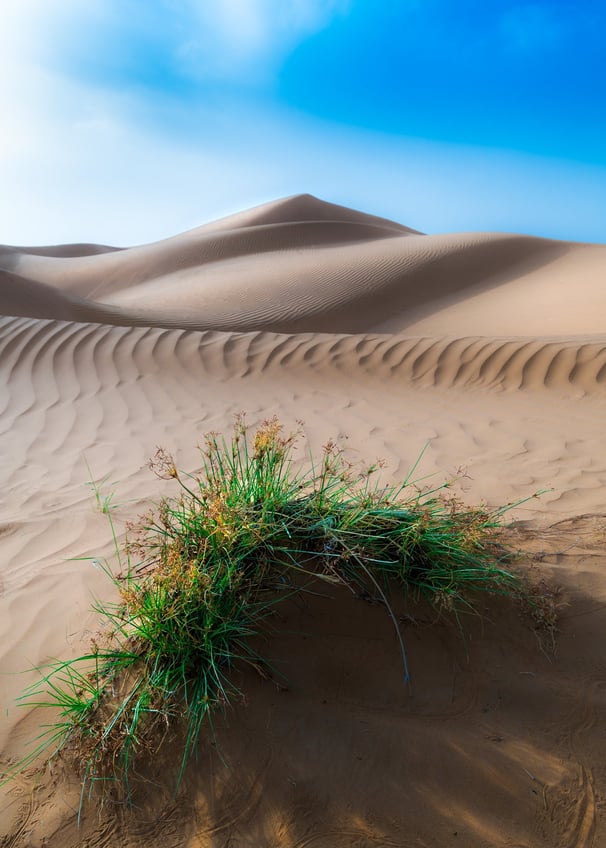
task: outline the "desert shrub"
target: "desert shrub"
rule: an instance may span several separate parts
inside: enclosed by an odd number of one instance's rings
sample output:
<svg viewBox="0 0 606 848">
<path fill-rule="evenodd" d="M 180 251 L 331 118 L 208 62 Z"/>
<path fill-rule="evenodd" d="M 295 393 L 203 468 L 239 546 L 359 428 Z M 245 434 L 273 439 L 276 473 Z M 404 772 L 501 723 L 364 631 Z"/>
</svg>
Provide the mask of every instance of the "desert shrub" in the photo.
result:
<svg viewBox="0 0 606 848">
<path fill-rule="evenodd" d="M 299 433 L 285 434 L 277 418 L 268 419 L 252 433 L 240 415 L 229 439 L 210 432 L 201 449 L 202 466 L 199 474 L 180 473 L 170 455 L 159 449 L 150 465 L 158 476 L 176 480 L 178 495 L 160 500 L 136 525 L 130 525 L 119 572 L 106 571 L 118 590 L 119 601 L 96 605 L 108 636 L 79 658 L 51 663 L 21 701 L 30 706 L 54 707 L 56 717 L 22 767 L 45 751 L 68 753 L 81 771 L 83 789 L 107 781 L 128 791 L 129 775 L 137 755 L 155 748 L 174 725 L 184 728 L 181 772 L 191 757 L 203 726 L 217 708 L 227 706 L 242 695 L 234 681 L 233 667 L 246 662 L 261 670 L 265 662 L 253 647 L 280 601 L 321 580 L 347 587 L 359 597 L 380 602 L 394 621 L 407 680 L 408 666 L 398 621 L 390 602 L 394 592 L 424 596 L 437 608 L 455 616 L 472 605 L 479 592 L 517 596 L 524 592 L 520 578 L 506 567 L 510 555 L 499 540 L 504 509 L 467 508 L 449 496 L 449 485 L 422 491 L 409 478 L 396 486 L 381 486 L 377 465 L 363 469 L 350 463 L 334 441 L 326 443 L 318 462 L 303 470 L 292 460 Z"/>
</svg>

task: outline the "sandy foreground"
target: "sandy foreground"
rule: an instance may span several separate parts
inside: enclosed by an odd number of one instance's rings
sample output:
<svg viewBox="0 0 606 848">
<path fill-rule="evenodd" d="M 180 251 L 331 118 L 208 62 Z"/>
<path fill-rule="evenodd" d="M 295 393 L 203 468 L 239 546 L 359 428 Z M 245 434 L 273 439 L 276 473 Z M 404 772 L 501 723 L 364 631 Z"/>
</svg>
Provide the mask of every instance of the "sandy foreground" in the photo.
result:
<svg viewBox="0 0 606 848">
<path fill-rule="evenodd" d="M 217 723 L 217 746 L 208 739 L 175 798 L 170 754 L 160 753 L 155 770 L 136 790 L 134 810 L 87 804 L 78 828 L 79 785 L 53 773 L 40 778 L 28 772 L 0 791 L 0 846 L 241 848 L 407 847 L 598 848 L 606 843 L 603 809 L 606 789 L 606 247 L 482 232 L 433 236 L 303 195 L 281 200 L 151 245 L 125 249 L 93 245 L 0 249 L 0 452 L 0 749 L 4 766 L 20 757 L 47 717 L 15 706 L 14 700 L 34 676 L 20 673 L 50 657 L 76 656 L 97 628 L 90 600 L 109 595 L 107 578 L 87 557 L 111 556 L 111 535 L 88 487 L 89 471 L 113 491 L 118 529 L 171 487 L 152 476 L 145 463 L 159 444 L 172 451 L 183 469 L 200 467 L 196 446 L 207 430 L 229 430 L 235 413 L 244 410 L 251 425 L 276 413 L 288 428 L 301 418 L 306 439 L 315 451 L 332 436 L 345 439 L 354 459 L 385 459 L 387 480 L 403 477 L 428 441 L 419 473 L 458 478 L 464 500 L 498 505 L 550 490 L 514 511 L 516 540 L 530 551 L 527 564 L 560 589 L 563 604 L 555 654 L 515 609 L 487 603 L 484 617 L 465 620 L 467 650 L 455 626 L 419 608 L 404 631 L 413 681 L 406 687 L 392 625 L 381 610 L 341 595 L 287 611 L 284 634 L 268 651 L 291 681 L 286 692 L 252 674 L 244 682 L 249 700 Z"/>
</svg>

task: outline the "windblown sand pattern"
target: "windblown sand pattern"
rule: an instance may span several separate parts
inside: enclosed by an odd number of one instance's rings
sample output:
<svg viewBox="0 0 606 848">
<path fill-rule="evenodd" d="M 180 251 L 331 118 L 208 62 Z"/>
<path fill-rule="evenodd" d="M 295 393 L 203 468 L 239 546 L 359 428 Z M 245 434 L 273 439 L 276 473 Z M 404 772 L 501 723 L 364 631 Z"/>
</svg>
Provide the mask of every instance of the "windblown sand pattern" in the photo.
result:
<svg viewBox="0 0 606 848">
<path fill-rule="evenodd" d="M 88 470 L 114 488 L 119 528 L 167 489 L 146 470 L 146 461 L 160 443 L 174 452 L 183 469 L 199 466 L 196 444 L 206 430 L 228 430 L 234 413 L 245 409 L 252 424 L 276 412 L 288 426 L 300 418 L 312 449 L 331 436 L 346 436 L 355 459 L 385 458 L 392 478 L 404 476 L 428 441 L 419 473 L 449 477 L 464 469 L 458 484 L 466 500 L 498 504 L 550 490 L 516 511 L 525 543 L 539 552 L 545 574 L 563 586 L 564 608 L 556 657 L 546 655 L 517 613 L 491 609 L 488 623 L 466 622 L 468 655 L 455 627 L 442 622 L 430 628 L 426 610 L 405 632 L 413 673 L 413 690 L 403 687 L 392 633 L 378 610 L 346 600 L 290 611 L 276 656 L 291 680 L 290 693 L 278 693 L 265 681 L 249 679 L 250 702 L 217 729 L 223 759 L 206 746 L 176 802 L 163 787 L 149 785 L 134 813 L 86 811 L 80 830 L 74 818 L 78 789 L 47 779 L 34 791 L 27 775 L 0 793 L 0 846 L 252 846 L 506 846 L 588 848 L 606 840 L 599 802 L 606 789 L 606 743 L 598 729 L 606 714 L 605 664 L 601 652 L 606 624 L 603 540 L 606 505 L 606 247 L 498 234 L 424 235 L 398 224 L 303 196 L 269 204 L 151 245 L 124 249 L 92 245 L 0 249 L 0 475 L 0 659 L 2 706 L 0 744 L 5 760 L 19 756 L 43 719 L 15 707 L 14 700 L 32 676 L 14 674 L 54 656 L 75 655 L 96 627 L 90 595 L 108 593 L 107 581 L 91 559 L 111 554 L 110 532 L 87 487 Z"/>
</svg>

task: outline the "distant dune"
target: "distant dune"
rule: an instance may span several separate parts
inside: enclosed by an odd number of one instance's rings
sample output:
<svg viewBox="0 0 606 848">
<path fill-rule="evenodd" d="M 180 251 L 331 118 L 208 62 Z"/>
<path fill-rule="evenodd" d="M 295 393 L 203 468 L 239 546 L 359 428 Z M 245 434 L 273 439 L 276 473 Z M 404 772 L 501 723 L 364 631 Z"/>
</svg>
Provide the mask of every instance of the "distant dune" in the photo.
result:
<svg viewBox="0 0 606 848">
<path fill-rule="evenodd" d="M 602 284 L 606 248 L 563 243 L 515 235 L 467 234 L 428 236 L 387 221 L 328 204 L 306 195 L 272 203 L 157 243 L 123 250 L 86 245 L 63 248 L 10 248 L 0 252 L 0 308 L 4 314 L 117 324 L 243 331 L 266 330 L 281 332 L 426 332 L 456 335 L 463 320 L 466 335 L 581 333 L 598 332 L 606 295 Z M 540 296 L 543 308 L 535 308 Z"/>
<path fill-rule="evenodd" d="M 107 518 L 94 509 L 88 475 L 115 491 L 117 532 L 169 488 L 150 474 L 145 462 L 161 444 L 190 472 L 201 465 L 196 446 L 208 430 L 228 431 L 235 413 L 245 410 L 252 425 L 276 413 L 289 428 L 302 419 L 307 451 L 337 437 L 353 461 L 386 460 L 386 481 L 402 480 L 426 447 L 416 474 L 430 485 L 456 476 L 453 491 L 464 500 L 498 505 L 519 501 L 515 541 L 532 549 L 519 566 L 561 588 L 562 614 L 555 655 L 517 611 L 486 607 L 484 620 L 462 618 L 461 629 L 414 606 L 402 625 L 413 676 L 412 690 L 403 686 L 393 634 L 370 604 L 316 599 L 288 615 L 274 654 L 291 684 L 287 693 L 252 675 L 248 707 L 239 708 L 216 730 L 220 756 L 207 740 L 176 801 L 163 785 L 144 783 L 135 812 L 87 806 L 79 829 L 74 815 L 80 787 L 59 782 L 58 774 L 25 777 L 0 792 L 0 845 L 15 848 L 218 846 L 317 848 L 441 848 L 454 844 L 470 848 L 598 848 L 606 842 L 601 800 L 606 794 L 605 710 L 606 540 L 606 246 L 553 241 L 514 234 L 477 233 L 426 235 L 397 223 L 301 195 L 269 203 L 153 244 L 126 248 L 91 244 L 48 247 L 0 247 L 0 715 L 0 764 L 19 758 L 45 716 L 15 708 L 15 699 L 32 677 L 17 672 L 81 649 L 98 627 L 90 596 L 107 596 L 108 582 L 94 562 L 112 554 Z"/>
</svg>

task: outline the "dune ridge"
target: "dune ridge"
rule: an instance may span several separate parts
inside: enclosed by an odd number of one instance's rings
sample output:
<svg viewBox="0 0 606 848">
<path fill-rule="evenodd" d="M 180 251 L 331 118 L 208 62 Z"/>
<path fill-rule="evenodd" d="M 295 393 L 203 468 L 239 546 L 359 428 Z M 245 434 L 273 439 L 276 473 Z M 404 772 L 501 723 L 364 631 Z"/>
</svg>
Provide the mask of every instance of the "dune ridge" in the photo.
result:
<svg viewBox="0 0 606 848">
<path fill-rule="evenodd" d="M 0 345 L 1 369 L 8 385 L 14 380 L 17 372 L 40 367 L 57 382 L 65 378 L 64 362 L 77 357 L 81 374 L 103 386 L 107 381 L 104 369 L 116 375 L 116 379 L 137 379 L 149 371 L 160 349 L 163 362 L 170 351 L 183 370 L 217 378 L 257 378 L 290 373 L 323 375 L 330 379 L 340 374 L 384 380 L 402 380 L 421 387 L 555 390 L 560 394 L 599 393 L 606 389 L 606 337 L 524 339 L 471 337 L 453 338 L 418 338 L 388 334 L 337 334 L 315 333 L 283 334 L 267 332 L 236 333 L 155 328 L 118 328 L 110 332 L 106 326 L 86 323 L 9 318 L 0 318 Z M 145 343 L 145 356 L 139 357 L 136 350 Z M 69 344 L 69 355 L 63 351 Z"/>
<path fill-rule="evenodd" d="M 260 378 L 277 374 L 302 376 L 307 371 L 332 379 L 341 374 L 376 380 L 404 380 L 414 386 L 452 388 L 477 387 L 506 390 L 553 389 L 563 396 L 605 392 L 606 386 L 606 337 L 525 339 L 447 338 L 413 338 L 395 335 L 306 333 L 286 334 L 265 332 L 247 333 L 202 332 L 156 328 L 120 328 L 110 333 L 105 325 L 11 318 L 0 319 L 0 345 L 1 369 L 9 386 L 16 372 L 42 366 L 49 379 L 65 380 L 65 362 L 77 360 L 85 379 L 107 386 L 107 372 L 115 374 L 117 379 L 137 379 L 172 356 L 184 371 L 218 378 Z M 139 356 L 138 349 L 145 345 L 145 355 Z"/>
</svg>

